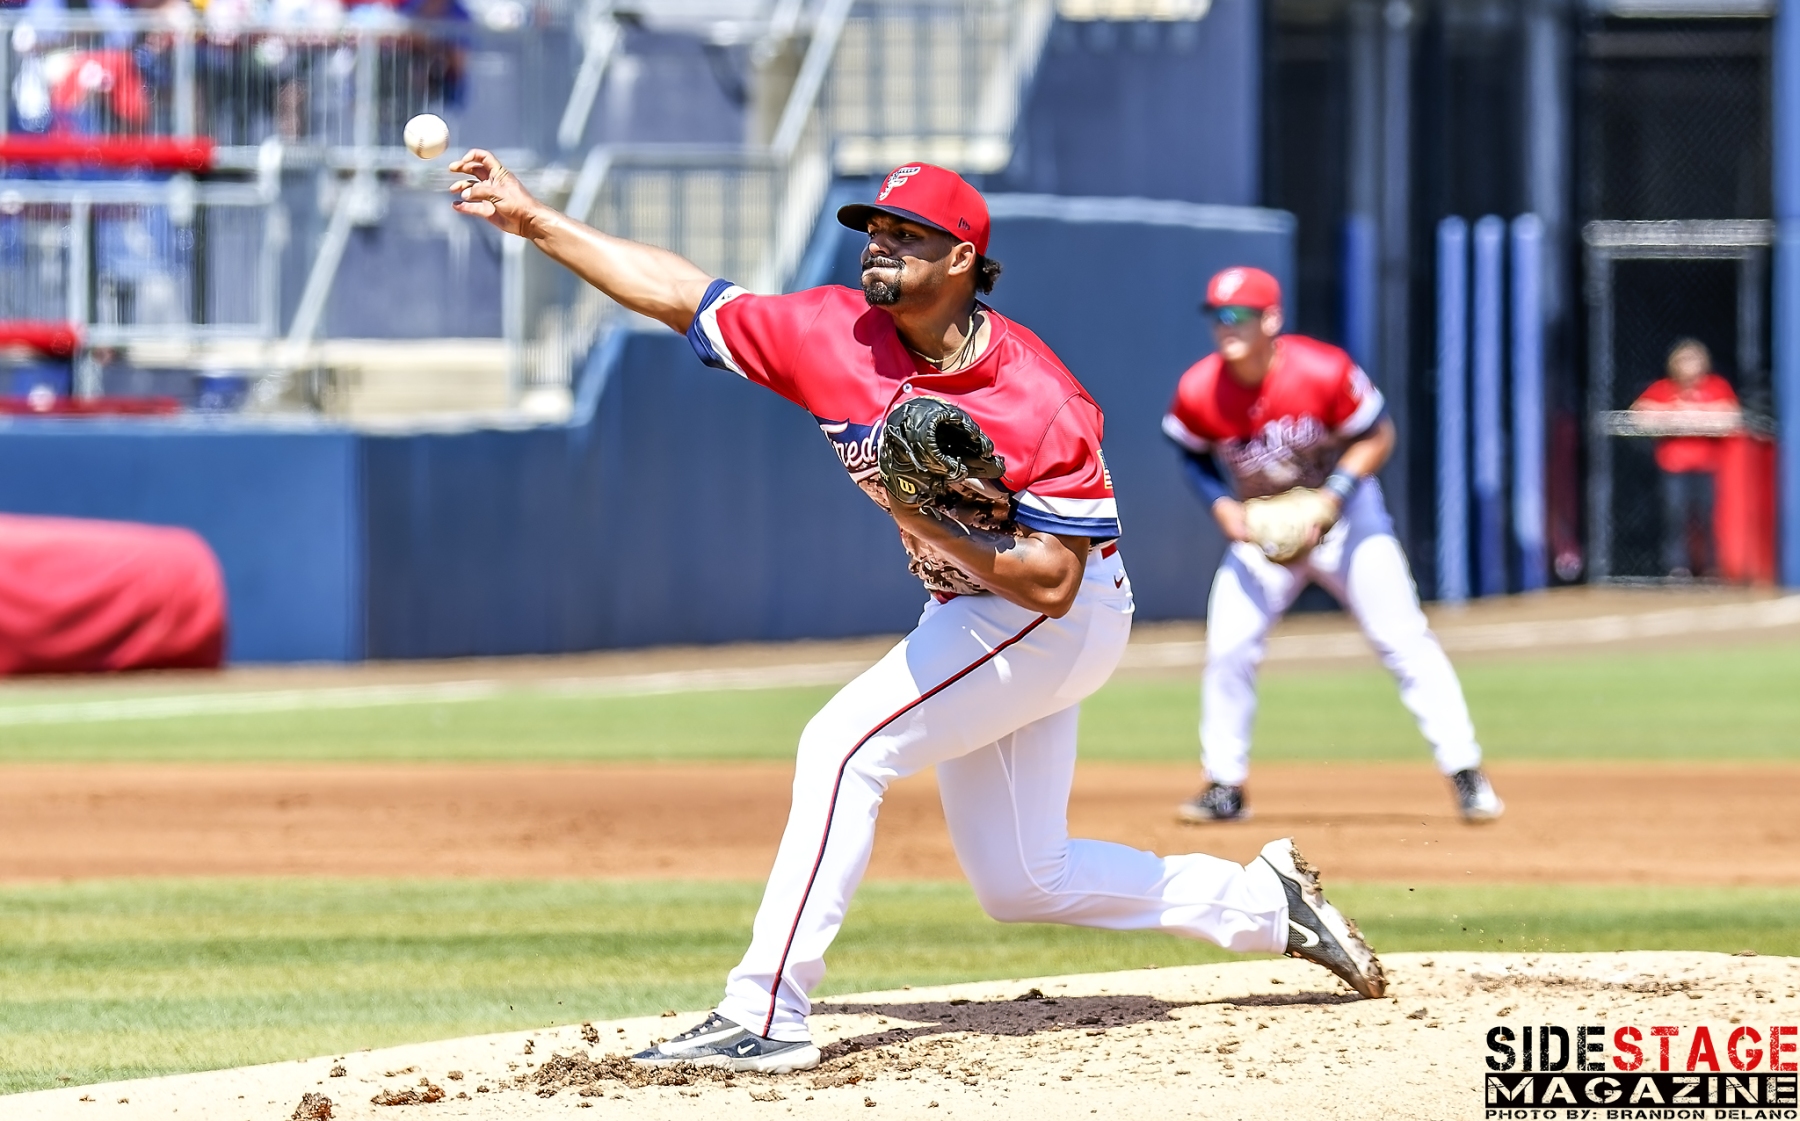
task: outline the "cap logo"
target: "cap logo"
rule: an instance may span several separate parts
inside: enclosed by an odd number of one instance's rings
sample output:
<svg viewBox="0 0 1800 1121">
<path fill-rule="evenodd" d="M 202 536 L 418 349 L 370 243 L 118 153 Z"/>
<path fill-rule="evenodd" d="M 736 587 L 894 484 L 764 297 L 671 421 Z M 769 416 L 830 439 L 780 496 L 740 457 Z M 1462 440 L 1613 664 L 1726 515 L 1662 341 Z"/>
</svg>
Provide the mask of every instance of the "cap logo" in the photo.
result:
<svg viewBox="0 0 1800 1121">
<path fill-rule="evenodd" d="M 1242 287 L 1246 279 L 1244 272 L 1240 269 L 1231 269 L 1221 274 L 1215 286 L 1215 293 L 1219 302 L 1227 301 Z"/>
<path fill-rule="evenodd" d="M 972 229 L 966 218 L 959 218 L 957 224 L 959 230 L 963 230 L 966 231 Z"/>
<path fill-rule="evenodd" d="M 911 177 L 919 174 L 923 168 L 919 166 L 908 166 L 895 169 L 886 179 L 882 190 L 877 197 L 877 202 L 885 201 L 892 191 L 904 185 Z"/>
</svg>

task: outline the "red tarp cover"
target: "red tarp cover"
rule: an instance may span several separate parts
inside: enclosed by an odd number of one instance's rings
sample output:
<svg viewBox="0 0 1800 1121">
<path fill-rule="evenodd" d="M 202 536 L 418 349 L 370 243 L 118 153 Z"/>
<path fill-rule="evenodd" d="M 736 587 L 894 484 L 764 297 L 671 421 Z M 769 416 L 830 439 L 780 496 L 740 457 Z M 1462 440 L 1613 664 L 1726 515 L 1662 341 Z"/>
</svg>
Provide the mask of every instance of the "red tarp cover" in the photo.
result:
<svg viewBox="0 0 1800 1121">
<path fill-rule="evenodd" d="M 223 661 L 226 613 L 222 574 L 215 556 L 201 537 L 186 529 L 80 519 L 0 515 L 0 674 L 59 673 L 171 668 L 217 668 Z"/>
</svg>

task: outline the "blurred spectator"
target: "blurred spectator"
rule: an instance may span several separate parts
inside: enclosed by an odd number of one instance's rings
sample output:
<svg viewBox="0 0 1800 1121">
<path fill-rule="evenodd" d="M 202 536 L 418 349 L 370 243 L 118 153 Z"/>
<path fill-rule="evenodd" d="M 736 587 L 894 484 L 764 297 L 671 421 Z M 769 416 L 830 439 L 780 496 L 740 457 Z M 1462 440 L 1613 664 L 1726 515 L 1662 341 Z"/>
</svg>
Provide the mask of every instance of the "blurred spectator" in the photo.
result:
<svg viewBox="0 0 1800 1121">
<path fill-rule="evenodd" d="M 1718 436 L 1680 435 L 1657 440 L 1654 457 L 1662 475 L 1664 515 L 1663 561 L 1665 570 L 1673 577 L 1686 577 L 1708 571 L 1712 565 L 1714 480 L 1722 451 Z M 1652 383 L 1632 405 L 1632 410 L 1644 412 L 1729 414 L 1734 419 L 1741 414 L 1738 399 L 1728 381 L 1713 371 L 1709 349 L 1696 339 L 1682 338 L 1671 347 L 1666 364 L 1666 376 Z"/>
</svg>

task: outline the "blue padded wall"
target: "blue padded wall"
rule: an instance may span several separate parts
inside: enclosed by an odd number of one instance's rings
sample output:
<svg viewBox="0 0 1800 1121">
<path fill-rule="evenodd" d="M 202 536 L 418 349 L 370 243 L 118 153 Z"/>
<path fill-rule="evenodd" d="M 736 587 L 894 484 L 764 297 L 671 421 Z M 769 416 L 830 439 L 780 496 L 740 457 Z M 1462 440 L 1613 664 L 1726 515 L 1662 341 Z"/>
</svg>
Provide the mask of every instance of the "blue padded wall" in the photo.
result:
<svg viewBox="0 0 1800 1121">
<path fill-rule="evenodd" d="M 924 594 L 910 575 L 890 521 L 850 482 L 809 416 L 773 394 L 698 363 L 682 337 L 658 332 L 626 334 L 590 361 L 587 405 L 566 429 L 367 438 L 369 656 L 391 658 L 569 651 L 606 647 L 854 635 L 905 629 L 916 616 Z"/>
<path fill-rule="evenodd" d="M 892 521 L 852 484 L 813 419 L 797 406 L 734 376 L 700 365 L 682 337 L 656 334 L 635 336 L 600 403 L 594 439 L 604 449 L 602 474 L 614 514 L 613 603 L 606 645 L 844 636 L 906 629 L 916 618 L 925 594 L 908 572 Z"/>
<path fill-rule="evenodd" d="M 363 658 L 362 553 L 357 442 L 353 434 L 331 429 L 282 430 L 230 423 L 196 424 L 149 421 L 129 423 L 30 419 L 0 423 L 0 511 L 112 519 L 189 527 L 203 536 L 221 560 L 229 602 L 229 658 L 234 661 L 341 661 Z"/>
<path fill-rule="evenodd" d="M 1262 4 L 1255 0 L 1214 0 L 1205 18 L 1197 21 L 1055 21 L 1023 110 L 1011 165 L 988 188 L 1076 196 L 1135 196 L 1230 205 L 1252 205 L 1260 199 Z"/>
</svg>

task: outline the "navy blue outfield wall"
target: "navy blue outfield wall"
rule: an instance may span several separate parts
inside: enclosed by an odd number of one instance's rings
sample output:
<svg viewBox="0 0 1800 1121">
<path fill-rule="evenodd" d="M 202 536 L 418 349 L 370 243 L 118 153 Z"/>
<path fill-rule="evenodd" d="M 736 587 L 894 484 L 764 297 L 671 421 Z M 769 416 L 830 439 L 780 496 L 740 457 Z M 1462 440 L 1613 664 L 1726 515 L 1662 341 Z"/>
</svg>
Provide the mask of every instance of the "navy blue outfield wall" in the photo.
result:
<svg viewBox="0 0 1800 1121">
<path fill-rule="evenodd" d="M 277 429 L 248 420 L 112 423 L 19 420 L 0 424 L 0 509 L 181 524 L 198 530 L 221 556 L 230 595 L 233 661 L 347 660 L 569 651 L 649 644 L 844 636 L 906 629 L 924 598 L 906 568 L 891 523 L 850 483 L 809 417 L 773 394 L 699 364 L 681 337 L 660 333 L 617 333 L 586 362 L 571 423 L 530 429 L 374 434 L 321 425 Z M 1107 454 L 1119 491 L 1126 557 L 1144 618 L 1198 617 L 1221 542 L 1182 479 L 1157 425 L 1177 375 L 1211 344 L 1194 305 L 1206 275 L 1230 263 L 1252 263 L 1291 275 L 1292 219 L 1276 212 L 1170 203 L 996 195 L 993 253 L 1008 265 L 993 302 L 1046 338 L 1107 411 Z M 815 279 L 854 276 L 857 239 L 824 227 L 811 259 Z"/>
</svg>

